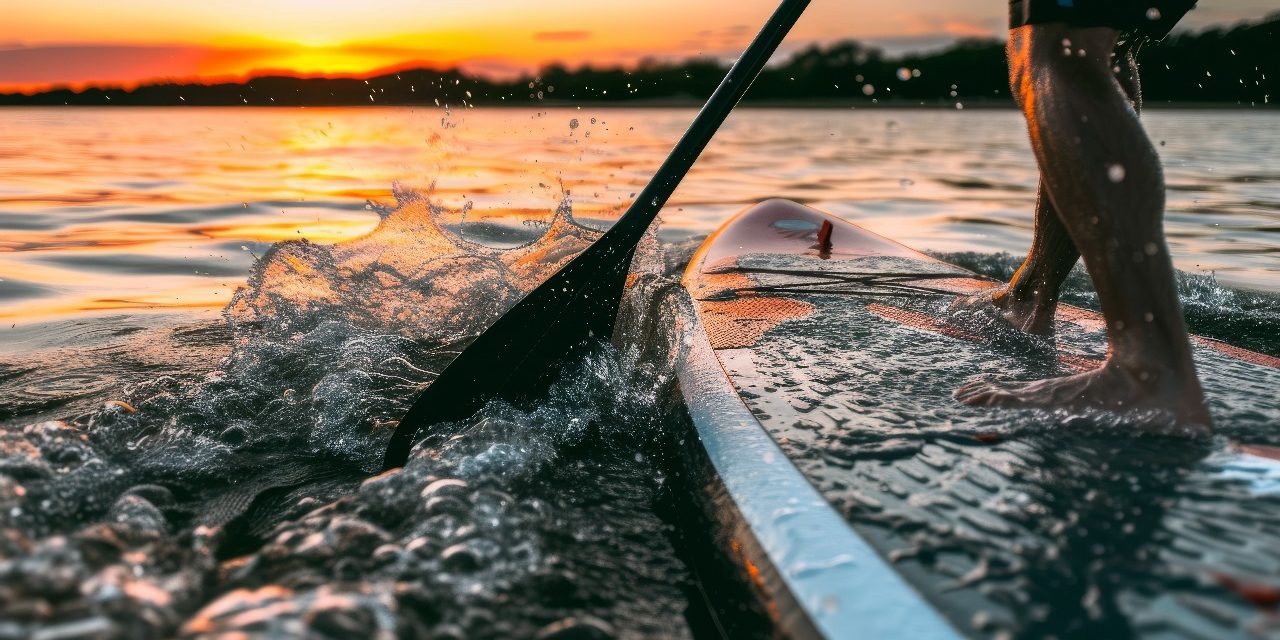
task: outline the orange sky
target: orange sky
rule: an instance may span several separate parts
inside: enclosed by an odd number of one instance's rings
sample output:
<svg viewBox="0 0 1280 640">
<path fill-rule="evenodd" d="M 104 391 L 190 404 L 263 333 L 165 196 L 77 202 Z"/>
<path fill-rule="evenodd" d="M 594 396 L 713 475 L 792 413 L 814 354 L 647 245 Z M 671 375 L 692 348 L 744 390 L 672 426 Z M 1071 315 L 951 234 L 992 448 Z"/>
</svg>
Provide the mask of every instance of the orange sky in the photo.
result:
<svg viewBox="0 0 1280 640">
<path fill-rule="evenodd" d="M 0 25 L 0 91 L 30 91 L 55 85 L 132 84 L 153 79 L 237 77 L 266 70 L 311 74 L 353 74 L 423 63 L 507 75 L 555 61 L 571 64 L 631 62 L 646 56 L 686 57 L 700 53 L 726 55 L 741 49 L 775 5 L 775 0 L 471 0 L 467 2 L 419 0 L 115 0 L 44 0 L 10 4 Z M 896 50 L 932 47 L 960 36 L 1003 34 L 1005 0 L 918 0 L 896 3 L 815 0 L 793 33 L 789 46 L 854 37 Z M 1275 8 L 1274 0 L 1210 0 L 1186 21 L 1192 27 L 1259 17 Z"/>
</svg>

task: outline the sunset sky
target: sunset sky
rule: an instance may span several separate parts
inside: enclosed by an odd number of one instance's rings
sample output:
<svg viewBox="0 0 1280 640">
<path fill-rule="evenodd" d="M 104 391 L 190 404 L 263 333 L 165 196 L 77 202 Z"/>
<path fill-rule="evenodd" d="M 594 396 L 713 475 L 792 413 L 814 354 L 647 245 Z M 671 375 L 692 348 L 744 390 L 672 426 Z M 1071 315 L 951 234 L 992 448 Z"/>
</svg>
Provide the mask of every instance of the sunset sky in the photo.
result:
<svg viewBox="0 0 1280 640">
<path fill-rule="evenodd" d="M 353 74 L 419 65 L 454 66 L 491 75 L 509 75 L 555 61 L 568 64 L 633 62 L 648 56 L 681 58 L 698 54 L 730 55 L 741 49 L 776 5 L 775 0 L 541 0 L 471 0 L 467 2 L 419 0 L 190 0 L 182 3 L 171 0 L 41 0 L 37 2 L 1 1 L 6 5 L 0 25 L 0 91 L 35 90 L 55 85 L 130 84 L 158 79 L 235 78 L 266 70 L 302 74 Z M 883 47 L 892 52 L 933 47 L 964 36 L 998 36 L 1003 34 L 1007 8 L 1004 0 L 918 0 L 896 3 L 815 0 L 792 34 L 787 47 L 854 37 Z M 1206 0 L 1182 25 L 1192 28 L 1259 18 L 1276 9 L 1275 0 Z"/>
</svg>

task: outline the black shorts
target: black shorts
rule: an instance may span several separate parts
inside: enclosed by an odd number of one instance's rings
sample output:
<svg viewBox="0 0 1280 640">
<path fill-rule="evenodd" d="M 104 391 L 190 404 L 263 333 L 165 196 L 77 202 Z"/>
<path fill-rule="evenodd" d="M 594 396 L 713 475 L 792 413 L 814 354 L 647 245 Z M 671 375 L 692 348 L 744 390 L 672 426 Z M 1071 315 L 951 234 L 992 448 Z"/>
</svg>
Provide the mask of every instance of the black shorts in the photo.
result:
<svg viewBox="0 0 1280 640">
<path fill-rule="evenodd" d="M 1196 5 L 1196 0 L 1010 0 L 1010 29 L 1033 24 L 1061 23 L 1078 27 L 1108 27 L 1154 39 L 1160 39 L 1167 35 L 1180 19 Z"/>
</svg>

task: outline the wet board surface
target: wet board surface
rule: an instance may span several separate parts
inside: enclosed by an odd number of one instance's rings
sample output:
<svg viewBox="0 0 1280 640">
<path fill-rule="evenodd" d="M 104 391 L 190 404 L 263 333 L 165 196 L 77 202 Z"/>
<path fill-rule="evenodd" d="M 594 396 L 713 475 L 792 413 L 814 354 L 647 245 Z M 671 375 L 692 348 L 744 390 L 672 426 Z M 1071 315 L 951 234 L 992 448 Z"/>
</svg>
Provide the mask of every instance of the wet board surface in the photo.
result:
<svg viewBox="0 0 1280 640">
<path fill-rule="evenodd" d="M 946 309 L 956 295 L 980 291 L 996 284 L 811 208 L 771 200 L 737 216 L 706 241 L 691 262 L 684 283 L 721 375 L 752 415 L 832 509 L 958 631 L 976 636 L 1231 637 L 1280 636 L 1280 476 L 1274 431 L 1279 422 L 1280 359 L 1205 338 L 1195 338 L 1197 362 L 1219 433 L 1209 443 L 1143 434 L 1122 419 L 1041 411 L 965 407 L 950 398 L 952 389 L 976 375 L 1034 379 L 1091 369 L 1101 363 L 1106 351 L 1102 319 L 1096 312 L 1063 305 L 1056 321 L 1056 343 L 955 319 Z"/>
</svg>

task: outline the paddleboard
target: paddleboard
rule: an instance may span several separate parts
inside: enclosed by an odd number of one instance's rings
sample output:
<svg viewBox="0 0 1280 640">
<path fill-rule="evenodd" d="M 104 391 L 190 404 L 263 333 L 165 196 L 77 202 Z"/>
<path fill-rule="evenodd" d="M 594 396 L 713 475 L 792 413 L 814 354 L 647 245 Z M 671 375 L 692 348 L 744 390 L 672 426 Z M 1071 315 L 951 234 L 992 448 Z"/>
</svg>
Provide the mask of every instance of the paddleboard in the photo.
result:
<svg viewBox="0 0 1280 640">
<path fill-rule="evenodd" d="M 1095 311 L 1060 305 L 1057 343 L 1030 356 L 1001 354 L 1005 339 L 954 321 L 945 309 L 954 296 L 978 292 L 997 284 L 815 209 L 773 199 L 742 212 L 708 238 L 691 260 L 683 280 L 691 312 L 682 321 L 683 348 L 677 369 L 680 385 L 704 463 L 726 550 L 735 558 L 782 633 L 790 636 L 944 638 L 962 635 L 1066 634 L 1123 629 L 1133 635 L 1248 636 L 1266 621 L 1269 594 L 1279 593 L 1280 523 L 1274 508 L 1260 512 L 1251 504 L 1280 488 L 1276 449 L 1263 446 L 1219 447 L 1207 457 L 1197 448 L 1188 460 L 1168 461 L 1169 452 L 1196 448 L 1167 440 L 1127 442 L 1121 455 L 1106 437 L 1071 435 L 1069 425 L 1046 437 L 1031 427 L 1047 418 L 963 406 L 950 400 L 950 390 L 979 362 L 990 372 L 1054 374 L 1091 369 L 1105 357 L 1104 322 Z M 1231 385 L 1264 393 L 1280 381 L 1280 359 L 1196 336 L 1199 367 L 1232 378 Z M 1192 469 L 1182 485 L 1169 469 Z M 1183 588 L 1186 580 L 1205 582 L 1205 589 Z"/>
</svg>

